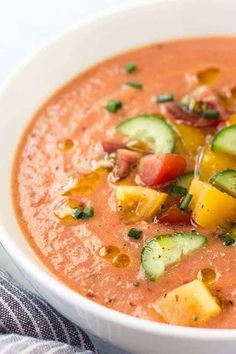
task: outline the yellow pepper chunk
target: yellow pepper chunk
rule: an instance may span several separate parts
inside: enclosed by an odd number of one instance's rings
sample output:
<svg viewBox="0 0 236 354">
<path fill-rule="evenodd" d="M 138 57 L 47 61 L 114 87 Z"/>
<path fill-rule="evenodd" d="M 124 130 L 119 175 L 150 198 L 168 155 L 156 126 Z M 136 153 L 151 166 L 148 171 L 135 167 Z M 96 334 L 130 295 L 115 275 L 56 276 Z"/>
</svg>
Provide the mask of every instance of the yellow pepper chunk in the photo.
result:
<svg viewBox="0 0 236 354">
<path fill-rule="evenodd" d="M 161 207 L 164 203 L 168 195 L 164 193 L 148 188 L 139 186 L 120 186 L 122 185 L 116 187 L 116 194 L 117 208 L 120 215 L 123 221 L 127 223 L 133 223 L 138 221 L 145 220 L 151 217 L 160 210 Z"/>
<path fill-rule="evenodd" d="M 194 326 L 198 325 L 207 320 L 217 315 L 221 312 L 221 308 L 217 303 L 215 298 L 211 294 L 210 292 L 204 284 L 204 283 L 198 280 L 194 280 L 175 289 L 166 294 L 156 301 L 153 307 L 157 312 L 161 314 L 165 321 L 170 324 L 186 326 Z"/>
<path fill-rule="evenodd" d="M 199 171 L 201 179 L 201 180 L 205 181 L 209 181 L 209 180 L 215 173 L 228 169 L 235 169 L 236 167 L 236 158 L 220 152 L 213 152 L 210 147 L 207 147 L 203 154 L 202 158 L 200 162 Z"/>
<path fill-rule="evenodd" d="M 208 183 L 200 181 L 201 180 L 194 179 L 190 186 L 189 193 L 193 196 L 189 206 L 190 210 L 192 210 L 192 216 L 194 221 L 199 225 L 206 228 L 213 230 L 220 226 L 221 226 L 234 219 L 236 215 L 236 199 L 223 192 L 220 191 Z"/>
<path fill-rule="evenodd" d="M 185 124 L 178 124 L 174 126 L 181 140 L 177 146 L 178 148 L 178 145 L 183 148 L 184 152 L 189 154 L 192 155 L 196 155 L 198 150 L 199 146 L 203 146 L 205 142 L 205 135 L 202 131 L 198 129 Z"/>
</svg>

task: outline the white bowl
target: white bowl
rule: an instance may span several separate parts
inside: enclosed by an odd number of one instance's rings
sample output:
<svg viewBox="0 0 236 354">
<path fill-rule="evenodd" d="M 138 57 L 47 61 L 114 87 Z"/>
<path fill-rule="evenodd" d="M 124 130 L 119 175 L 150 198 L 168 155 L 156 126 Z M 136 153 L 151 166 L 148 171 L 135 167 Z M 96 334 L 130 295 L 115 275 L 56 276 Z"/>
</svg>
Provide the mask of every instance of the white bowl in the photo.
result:
<svg viewBox="0 0 236 354">
<path fill-rule="evenodd" d="M 39 51 L 25 64 L 18 69 L 3 86 L 0 93 L 0 149 L 1 153 L 0 164 L 1 177 L 0 190 L 0 240 L 5 248 L 19 267 L 47 301 L 59 311 L 74 322 L 100 337 L 118 346 L 136 354 L 181 354 L 186 351 L 192 354 L 235 354 L 236 340 L 236 330 L 220 330 L 198 329 L 172 326 L 135 318 L 109 309 L 95 303 L 81 296 L 68 288 L 47 271 L 31 250 L 24 238 L 17 224 L 12 205 L 10 179 L 13 158 L 17 144 L 26 125 L 34 113 L 54 91 L 81 71 L 98 61 L 125 50 L 152 42 L 173 38 L 177 38 L 208 35 L 223 35 L 236 34 L 236 2 L 227 0 L 178 0 L 163 0 L 143 4 L 105 15 L 83 24 L 79 24 L 76 28 L 61 36 Z"/>
</svg>

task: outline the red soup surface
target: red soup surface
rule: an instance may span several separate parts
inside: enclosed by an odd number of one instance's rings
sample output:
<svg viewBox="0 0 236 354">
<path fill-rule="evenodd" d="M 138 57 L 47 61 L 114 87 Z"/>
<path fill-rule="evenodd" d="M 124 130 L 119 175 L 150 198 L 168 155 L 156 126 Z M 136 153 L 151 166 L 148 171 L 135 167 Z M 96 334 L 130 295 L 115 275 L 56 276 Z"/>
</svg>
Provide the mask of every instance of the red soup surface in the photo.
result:
<svg viewBox="0 0 236 354">
<path fill-rule="evenodd" d="M 17 152 L 13 173 L 12 189 L 17 218 L 28 242 L 48 269 L 65 284 L 92 300 L 115 310 L 137 317 L 179 325 L 196 326 L 215 328 L 236 328 L 236 229 L 234 225 L 236 213 L 236 114 L 236 38 L 219 38 L 181 40 L 152 45 L 125 53 L 101 63 L 81 74 L 50 98 L 35 116 L 25 132 Z"/>
</svg>

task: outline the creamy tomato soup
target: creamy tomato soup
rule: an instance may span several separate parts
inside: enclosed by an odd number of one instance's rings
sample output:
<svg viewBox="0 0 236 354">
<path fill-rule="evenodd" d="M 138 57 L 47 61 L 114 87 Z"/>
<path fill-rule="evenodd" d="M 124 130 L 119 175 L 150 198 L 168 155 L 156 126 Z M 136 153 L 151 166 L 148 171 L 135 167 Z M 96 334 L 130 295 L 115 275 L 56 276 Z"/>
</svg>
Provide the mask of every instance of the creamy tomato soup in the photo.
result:
<svg viewBox="0 0 236 354">
<path fill-rule="evenodd" d="M 236 328 L 236 190 L 236 38 L 219 38 L 191 39 L 155 44 L 119 55 L 95 66 L 77 77 L 49 99 L 35 116 L 26 131 L 17 151 L 13 173 L 12 189 L 17 218 L 26 238 L 45 266 L 67 285 L 84 296 L 109 308 L 138 317 L 171 324 L 215 328 Z"/>
</svg>

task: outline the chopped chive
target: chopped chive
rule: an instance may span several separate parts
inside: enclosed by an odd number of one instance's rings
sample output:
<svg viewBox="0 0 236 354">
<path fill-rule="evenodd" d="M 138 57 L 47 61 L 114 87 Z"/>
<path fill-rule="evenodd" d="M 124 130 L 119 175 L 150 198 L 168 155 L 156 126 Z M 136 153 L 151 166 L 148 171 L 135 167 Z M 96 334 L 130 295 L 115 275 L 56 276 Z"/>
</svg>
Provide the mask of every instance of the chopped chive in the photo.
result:
<svg viewBox="0 0 236 354">
<path fill-rule="evenodd" d="M 135 89 L 141 90 L 143 88 L 143 84 L 138 82 L 131 81 L 127 81 L 126 80 L 125 85 L 131 87 Z"/>
<path fill-rule="evenodd" d="M 111 100 L 109 101 L 108 101 L 105 107 L 107 111 L 109 111 L 111 113 L 115 113 L 120 109 L 122 108 L 122 102 L 118 100 Z"/>
<path fill-rule="evenodd" d="M 83 211 L 82 219 L 86 219 L 94 216 L 94 208 L 92 207 L 86 207 Z"/>
<path fill-rule="evenodd" d="M 128 233 L 128 237 L 133 238 L 137 240 L 141 237 L 143 232 L 141 232 L 143 231 L 135 228 L 131 228 Z"/>
<path fill-rule="evenodd" d="M 137 69 L 137 65 L 134 63 L 128 63 L 125 65 L 125 69 L 127 73 L 132 73 L 136 71 Z"/>
<path fill-rule="evenodd" d="M 191 195 L 193 194 L 187 194 L 184 198 L 182 202 L 181 201 L 180 209 L 182 210 L 186 210 L 193 196 Z"/>
<path fill-rule="evenodd" d="M 163 94 L 156 96 L 156 102 L 159 103 L 164 103 L 169 102 L 174 100 L 174 98 L 173 94 L 169 93 L 163 93 Z"/>
<path fill-rule="evenodd" d="M 74 217 L 77 219 L 81 219 L 83 214 L 83 210 L 82 209 L 78 207 L 79 208 L 75 208 L 74 211 Z"/>
<path fill-rule="evenodd" d="M 87 207 L 83 209 L 85 210 L 83 210 L 79 207 L 74 209 L 74 217 L 77 219 L 86 219 L 91 217 L 94 216 L 94 208 L 92 207 Z"/>
<path fill-rule="evenodd" d="M 187 188 L 186 188 L 179 186 L 173 186 L 172 191 L 172 192 L 181 196 L 185 196 L 187 193 Z"/>
<path fill-rule="evenodd" d="M 230 233 L 226 233 L 219 235 L 220 240 L 222 241 L 224 245 L 229 246 L 233 245 L 236 241 L 231 237 Z"/>
<path fill-rule="evenodd" d="M 209 109 L 204 111 L 203 112 L 203 117 L 206 119 L 218 119 L 219 117 L 219 112 L 217 110 Z"/>
</svg>

